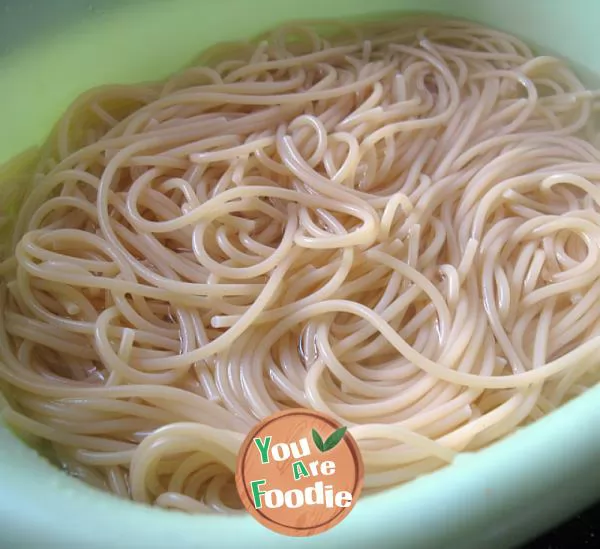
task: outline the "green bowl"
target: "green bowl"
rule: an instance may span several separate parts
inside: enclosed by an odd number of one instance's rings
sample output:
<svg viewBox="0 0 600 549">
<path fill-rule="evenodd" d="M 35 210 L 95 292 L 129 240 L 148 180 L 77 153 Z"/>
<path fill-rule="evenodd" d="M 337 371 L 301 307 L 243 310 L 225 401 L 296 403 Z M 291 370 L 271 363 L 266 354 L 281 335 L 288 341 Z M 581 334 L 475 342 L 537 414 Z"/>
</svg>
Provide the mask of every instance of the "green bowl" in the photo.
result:
<svg viewBox="0 0 600 549">
<path fill-rule="evenodd" d="M 348 519 L 327 533 L 308 539 L 286 538 L 270 532 L 248 516 L 229 518 L 218 516 L 192 516 L 130 503 L 99 492 L 58 471 L 0 425 L 0 547 L 20 549 L 133 549 L 185 549 L 218 547 L 276 549 L 301 546 L 316 549 L 378 547 L 484 549 L 513 547 L 574 514 L 600 497 L 600 387 L 595 388 L 551 415 L 481 452 L 462 455 L 451 466 L 401 487 L 361 500 Z M 596 0 L 452 0 L 252 0 L 128 0 L 6 0 L 0 3 L 0 162 L 43 139 L 66 106 L 80 91 L 107 82 L 132 82 L 160 77 L 181 67 L 204 47 L 218 41 L 250 35 L 284 20 L 382 14 L 394 11 L 434 11 L 475 20 L 516 34 L 543 51 L 568 57 L 585 80 L 600 72 L 600 3 Z"/>
</svg>

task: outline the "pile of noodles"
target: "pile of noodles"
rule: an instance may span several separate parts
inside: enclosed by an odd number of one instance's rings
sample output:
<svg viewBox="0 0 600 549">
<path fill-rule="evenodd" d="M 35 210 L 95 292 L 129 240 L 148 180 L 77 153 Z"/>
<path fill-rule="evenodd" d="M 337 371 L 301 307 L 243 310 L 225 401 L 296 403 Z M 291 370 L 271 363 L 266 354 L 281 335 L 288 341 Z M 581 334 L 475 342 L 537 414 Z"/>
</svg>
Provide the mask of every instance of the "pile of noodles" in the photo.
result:
<svg viewBox="0 0 600 549">
<path fill-rule="evenodd" d="M 523 41 L 469 22 L 416 17 L 360 24 L 315 22 L 283 26 L 250 43 L 223 44 L 206 52 L 196 65 L 159 84 L 102 87 L 80 97 L 59 122 L 26 186 L 27 194 L 16 218 L 8 209 L 2 218 L 7 234 L 0 271 L 0 377 L 6 402 L 3 418 L 18 430 L 48 442 L 55 460 L 72 475 L 126 498 L 190 512 L 239 510 L 233 477 L 237 451 L 249 428 L 266 415 L 291 407 L 314 408 L 340 420 L 358 441 L 365 464 L 367 492 L 405 482 L 450 463 L 458 452 L 476 450 L 543 416 L 600 381 L 600 151 L 595 143 L 597 98 L 560 59 L 534 55 Z"/>
</svg>

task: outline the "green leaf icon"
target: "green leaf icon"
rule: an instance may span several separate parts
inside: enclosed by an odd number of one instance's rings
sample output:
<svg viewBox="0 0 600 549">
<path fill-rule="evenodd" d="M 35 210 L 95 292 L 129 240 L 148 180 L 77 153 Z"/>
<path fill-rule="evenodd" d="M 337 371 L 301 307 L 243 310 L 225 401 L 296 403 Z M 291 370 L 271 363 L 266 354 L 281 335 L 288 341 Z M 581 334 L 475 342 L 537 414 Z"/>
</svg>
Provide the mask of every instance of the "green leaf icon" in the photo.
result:
<svg viewBox="0 0 600 549">
<path fill-rule="evenodd" d="M 312 437 L 315 444 L 318 450 L 319 449 L 322 453 L 324 450 L 324 444 L 322 439 L 319 433 L 314 429 L 312 429 Z"/>
<path fill-rule="evenodd" d="M 343 438 L 348 428 L 344 426 L 338 429 L 331 434 L 327 439 L 324 444 L 324 452 L 331 450 L 338 445 Z"/>
<path fill-rule="evenodd" d="M 344 436 L 347 430 L 347 427 L 341 427 L 333 432 L 324 442 L 322 438 L 318 432 L 314 429 L 312 429 L 312 437 L 314 442 L 316 446 L 320 451 L 324 453 L 331 450 L 337 446 Z"/>
</svg>

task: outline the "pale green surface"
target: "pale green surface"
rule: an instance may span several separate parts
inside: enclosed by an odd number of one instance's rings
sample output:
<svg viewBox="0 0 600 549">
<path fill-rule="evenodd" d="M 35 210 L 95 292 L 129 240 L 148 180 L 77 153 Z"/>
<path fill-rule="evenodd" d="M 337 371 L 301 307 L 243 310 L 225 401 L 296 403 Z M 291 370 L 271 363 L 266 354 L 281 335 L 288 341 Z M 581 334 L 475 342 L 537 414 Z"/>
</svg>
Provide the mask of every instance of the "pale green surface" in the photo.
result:
<svg viewBox="0 0 600 549">
<path fill-rule="evenodd" d="M 139 506 L 102 494 L 58 472 L 0 426 L 0 548 L 37 549 L 53 547 L 64 549 L 194 548 L 231 547 L 274 549 L 302 546 L 315 549 L 397 547 L 408 549 L 507 549 L 567 517 L 600 496 L 600 386 L 552 415 L 477 455 L 462 456 L 454 465 L 405 486 L 361 501 L 348 519 L 326 534 L 308 539 L 283 538 L 268 531 L 249 518 L 195 517 Z M 332 17 L 405 10 L 434 10 L 474 19 L 512 32 L 550 52 L 557 52 L 600 75 L 599 37 L 600 3 L 594 0 L 454 0 L 291 0 L 179 0 L 118 3 L 113 1 L 44 0 L 0 2 L 0 144 L 0 160 L 4 160 L 28 146 L 42 140 L 59 115 L 76 94 L 96 84 L 156 78 L 180 67 L 207 44 L 251 34 L 282 20 L 301 17 Z M 71 13 L 61 26 L 61 9 Z"/>
</svg>

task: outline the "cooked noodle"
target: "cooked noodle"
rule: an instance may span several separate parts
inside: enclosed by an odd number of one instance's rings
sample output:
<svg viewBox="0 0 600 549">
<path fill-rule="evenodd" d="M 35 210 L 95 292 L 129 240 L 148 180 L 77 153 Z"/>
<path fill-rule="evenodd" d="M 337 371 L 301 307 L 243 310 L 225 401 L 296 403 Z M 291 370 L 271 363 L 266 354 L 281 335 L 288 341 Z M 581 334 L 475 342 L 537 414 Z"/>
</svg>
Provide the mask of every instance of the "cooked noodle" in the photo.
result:
<svg viewBox="0 0 600 549">
<path fill-rule="evenodd" d="M 600 159 L 595 122 L 596 98 L 560 59 L 534 55 L 520 39 L 464 21 L 415 17 L 361 24 L 318 22 L 286 25 L 250 43 L 220 45 L 206 52 L 196 65 L 161 83 L 135 86 L 107 86 L 82 95 L 66 112 L 43 151 L 4 253 L 1 272 L 0 380 L 7 389 L 4 418 L 20 431 L 51 442 L 54 459 L 73 476 L 126 498 L 190 512 L 227 511 L 240 508 L 233 480 L 237 450 L 250 427 L 263 417 L 287 407 L 311 407 L 340 419 L 359 442 L 366 467 L 365 487 L 372 491 L 408 481 L 451 462 L 458 452 L 477 450 L 545 415 L 600 380 Z"/>
</svg>

